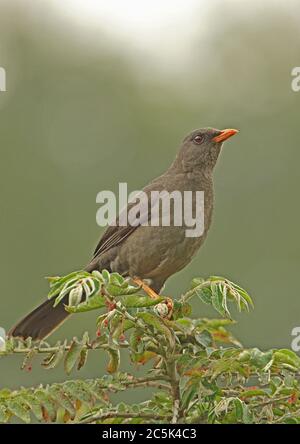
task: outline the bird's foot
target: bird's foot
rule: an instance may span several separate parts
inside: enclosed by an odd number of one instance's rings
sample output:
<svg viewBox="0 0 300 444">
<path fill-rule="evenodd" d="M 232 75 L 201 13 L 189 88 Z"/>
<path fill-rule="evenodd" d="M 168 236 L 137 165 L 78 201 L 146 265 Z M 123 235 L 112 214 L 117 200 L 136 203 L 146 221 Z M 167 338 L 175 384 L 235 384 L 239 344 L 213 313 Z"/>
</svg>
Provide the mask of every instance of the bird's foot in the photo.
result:
<svg viewBox="0 0 300 444">
<path fill-rule="evenodd" d="M 155 312 L 161 317 L 166 319 L 170 319 L 172 317 L 174 306 L 173 300 L 169 297 L 165 297 L 163 301 L 155 306 Z M 157 293 L 143 281 L 140 279 L 136 278 L 132 280 L 144 290 L 144 291 L 150 298 L 155 299 L 163 297 Z"/>
<path fill-rule="evenodd" d="M 152 298 L 155 299 L 159 298 L 160 296 L 152 289 L 143 281 L 140 279 L 136 278 L 132 280 L 143 289 L 146 294 Z"/>
</svg>

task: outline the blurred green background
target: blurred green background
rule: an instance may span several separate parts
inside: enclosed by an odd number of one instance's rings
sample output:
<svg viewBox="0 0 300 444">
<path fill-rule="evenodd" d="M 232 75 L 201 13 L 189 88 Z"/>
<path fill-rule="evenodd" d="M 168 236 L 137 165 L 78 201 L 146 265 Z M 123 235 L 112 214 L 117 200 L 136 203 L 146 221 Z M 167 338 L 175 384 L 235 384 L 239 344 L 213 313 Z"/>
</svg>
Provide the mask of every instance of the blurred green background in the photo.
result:
<svg viewBox="0 0 300 444">
<path fill-rule="evenodd" d="M 300 324 L 300 305 L 298 287 L 299 259 L 299 117 L 300 95 L 291 90 L 291 69 L 300 64 L 300 5 L 293 1 L 210 1 L 194 1 L 182 17 L 172 16 L 172 6 L 162 11 L 157 3 L 157 22 L 154 14 L 147 16 L 148 2 L 142 1 L 148 34 L 140 35 L 142 26 L 118 34 L 118 23 L 114 26 L 103 17 L 77 16 L 66 12 L 72 8 L 72 0 L 58 8 L 57 2 L 21 1 L 1 1 L 0 30 L 0 66 L 5 67 L 7 76 L 7 92 L 0 93 L 1 199 L 1 295 L 0 326 L 7 328 L 45 298 L 48 290 L 44 276 L 62 274 L 79 269 L 87 263 L 103 229 L 96 225 L 96 193 L 105 189 L 117 191 L 119 182 L 127 182 L 130 190 L 140 189 L 152 178 L 162 173 L 173 159 L 182 137 L 192 129 L 206 126 L 239 128 L 241 133 L 225 146 L 215 173 L 215 210 L 212 228 L 204 247 L 190 266 L 169 280 L 164 293 L 177 296 L 187 287 L 194 276 L 224 275 L 245 287 L 255 299 L 255 310 L 248 314 L 234 315 L 239 322 L 233 331 L 246 346 L 271 347 L 290 347 L 292 328 Z M 11 357 L 0 361 L 0 385 L 12 387 L 64 380 L 63 370 L 47 372 L 36 364 L 30 374 L 19 371 L 20 358 Z M 58 331 L 53 339 L 80 334 L 85 330 L 95 333 L 95 313 L 75 316 Z M 105 360 L 96 352 L 82 372 L 71 377 L 95 377 L 102 374 Z M 213 315 L 200 301 L 195 310 L 197 315 Z M 128 1 L 126 6 L 133 11 L 137 3 Z"/>
</svg>

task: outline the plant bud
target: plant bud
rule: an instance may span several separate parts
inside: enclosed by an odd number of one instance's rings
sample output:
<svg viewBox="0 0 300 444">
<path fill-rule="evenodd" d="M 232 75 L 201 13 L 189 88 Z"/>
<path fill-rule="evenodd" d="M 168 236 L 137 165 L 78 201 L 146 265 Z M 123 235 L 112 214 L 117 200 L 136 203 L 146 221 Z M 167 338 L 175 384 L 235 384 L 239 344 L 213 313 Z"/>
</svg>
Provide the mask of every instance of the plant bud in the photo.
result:
<svg viewBox="0 0 300 444">
<path fill-rule="evenodd" d="M 70 291 L 69 295 L 68 304 L 70 306 L 76 306 L 80 303 L 82 299 L 83 289 L 81 285 L 78 285 Z"/>
</svg>

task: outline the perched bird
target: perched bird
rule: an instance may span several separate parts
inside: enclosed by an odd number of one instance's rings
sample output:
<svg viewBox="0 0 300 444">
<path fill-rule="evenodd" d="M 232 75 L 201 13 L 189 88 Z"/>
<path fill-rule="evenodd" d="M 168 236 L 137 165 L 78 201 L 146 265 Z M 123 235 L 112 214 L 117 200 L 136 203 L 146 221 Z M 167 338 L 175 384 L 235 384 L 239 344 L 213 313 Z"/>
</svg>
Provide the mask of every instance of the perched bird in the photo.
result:
<svg viewBox="0 0 300 444">
<path fill-rule="evenodd" d="M 166 172 L 148 184 L 143 190 L 148 197 L 154 191 L 166 191 L 170 193 L 174 191 L 204 191 L 204 230 L 200 237 L 186 237 L 186 225 L 176 226 L 172 223 L 168 226 L 154 226 L 142 224 L 121 226 L 117 224 L 108 227 L 101 238 L 94 253 L 93 257 L 84 270 L 90 271 L 106 269 L 133 278 L 151 297 L 159 294 L 168 278 L 183 268 L 189 263 L 204 241 L 211 223 L 213 207 L 213 171 L 221 150 L 224 141 L 238 132 L 234 129 L 219 130 L 211 128 L 206 128 L 192 131 L 183 140 L 176 158 Z M 9 336 L 38 339 L 43 339 L 55 330 L 69 316 L 62 303 L 53 308 L 53 300 L 47 300 L 30 313 L 9 331 Z M 129 211 L 132 204 L 128 204 L 125 211 Z"/>
</svg>

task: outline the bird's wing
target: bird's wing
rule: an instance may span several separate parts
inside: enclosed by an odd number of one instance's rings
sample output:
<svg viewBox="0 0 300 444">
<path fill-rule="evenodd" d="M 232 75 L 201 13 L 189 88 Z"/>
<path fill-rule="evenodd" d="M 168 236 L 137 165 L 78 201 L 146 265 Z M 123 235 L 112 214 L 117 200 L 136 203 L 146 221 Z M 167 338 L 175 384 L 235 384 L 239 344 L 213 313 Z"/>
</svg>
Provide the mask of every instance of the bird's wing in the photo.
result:
<svg viewBox="0 0 300 444">
<path fill-rule="evenodd" d="M 137 201 L 130 203 L 122 210 L 120 214 L 116 220 L 116 224 L 108 226 L 108 227 L 101 238 L 94 252 L 93 259 L 97 257 L 112 248 L 118 245 L 122 242 L 139 227 L 139 226 L 148 221 L 151 214 L 151 203 L 153 204 L 150 198 L 147 207 L 143 206 L 140 213 L 137 214 L 138 220 L 137 224 L 128 224 L 124 226 L 119 225 L 119 222 L 123 215 L 127 212 L 127 217 L 131 208 L 137 205 Z M 142 191 L 145 192 L 148 198 L 150 194 L 146 188 Z M 138 195 L 140 194 L 136 195 L 136 199 L 140 196 Z"/>
<path fill-rule="evenodd" d="M 135 224 L 129 224 L 125 226 L 120 226 L 119 221 L 125 212 L 129 213 L 130 209 L 137 205 L 140 194 L 138 193 L 133 201 L 129 203 L 121 212 L 116 220 L 116 224 L 108 226 L 108 227 L 101 238 L 94 252 L 93 259 L 121 243 L 129 236 L 141 225 L 146 223 L 151 218 L 151 208 L 157 204 L 158 196 L 154 198 L 150 195 L 152 191 L 161 191 L 167 188 L 165 182 L 166 178 L 164 176 L 160 176 L 147 185 L 142 191 L 148 197 L 148 205 L 142 205 L 140 214 L 137 214 L 139 222 Z"/>
<path fill-rule="evenodd" d="M 119 244 L 127 238 L 137 227 L 135 226 L 127 226 L 123 227 L 117 226 L 109 226 L 100 240 L 94 252 L 93 259 Z"/>
</svg>

